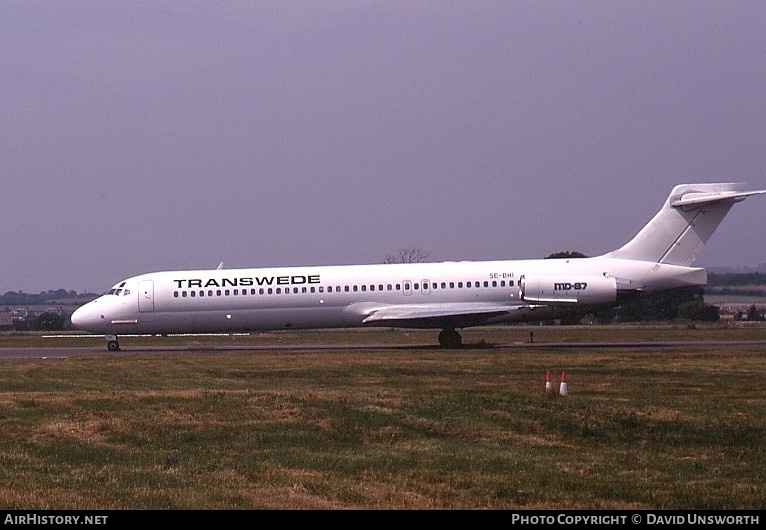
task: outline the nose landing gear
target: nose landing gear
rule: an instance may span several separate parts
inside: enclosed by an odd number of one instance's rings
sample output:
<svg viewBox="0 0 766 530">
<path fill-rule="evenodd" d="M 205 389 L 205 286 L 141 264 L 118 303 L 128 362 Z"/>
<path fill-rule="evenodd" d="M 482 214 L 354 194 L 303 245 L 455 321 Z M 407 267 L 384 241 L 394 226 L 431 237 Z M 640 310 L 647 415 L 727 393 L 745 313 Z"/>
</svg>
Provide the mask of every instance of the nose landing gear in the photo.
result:
<svg viewBox="0 0 766 530">
<path fill-rule="evenodd" d="M 117 339 L 117 335 L 106 335 L 107 345 L 107 347 L 108 351 L 113 352 L 120 351 L 120 348 L 119 343 Z"/>
</svg>

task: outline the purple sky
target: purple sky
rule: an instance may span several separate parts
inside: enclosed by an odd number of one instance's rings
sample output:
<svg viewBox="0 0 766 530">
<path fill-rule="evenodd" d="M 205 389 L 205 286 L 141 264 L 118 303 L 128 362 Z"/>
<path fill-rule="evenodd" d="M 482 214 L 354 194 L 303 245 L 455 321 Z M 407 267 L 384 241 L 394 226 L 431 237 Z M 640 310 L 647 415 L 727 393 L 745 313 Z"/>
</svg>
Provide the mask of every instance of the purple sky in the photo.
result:
<svg viewBox="0 0 766 530">
<path fill-rule="evenodd" d="M 364 1 L 92 1 L 30 2 L 0 2 L 0 166 L 2 170 L 0 292 L 68 289 L 102 292 L 124 277 L 164 269 L 265 266 L 379 262 L 402 247 L 422 247 L 433 260 L 537 258 L 568 249 L 595 255 L 617 248 L 633 236 L 662 204 L 673 185 L 688 182 L 743 181 L 752 189 L 766 189 L 766 3 L 759 1 Z M 761 195 L 736 206 L 694 264 L 704 266 L 755 266 L 766 261 L 766 200 Z"/>
</svg>

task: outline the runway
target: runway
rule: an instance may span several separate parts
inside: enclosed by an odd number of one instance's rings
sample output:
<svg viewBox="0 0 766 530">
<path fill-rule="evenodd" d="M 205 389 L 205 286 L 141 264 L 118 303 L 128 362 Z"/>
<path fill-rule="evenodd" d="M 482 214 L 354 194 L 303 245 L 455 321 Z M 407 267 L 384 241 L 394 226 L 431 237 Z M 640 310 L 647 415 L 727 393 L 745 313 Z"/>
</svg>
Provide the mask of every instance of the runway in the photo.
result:
<svg viewBox="0 0 766 530">
<path fill-rule="evenodd" d="M 501 352 L 505 350 L 588 349 L 684 350 L 693 349 L 758 349 L 760 354 L 766 352 L 766 339 L 753 341 L 714 341 L 612 342 L 518 342 L 494 344 L 467 344 L 456 350 L 445 349 L 433 344 L 353 344 L 305 344 L 249 345 L 151 346 L 124 347 L 120 352 L 110 352 L 103 346 L 81 347 L 0 347 L 0 361 L 58 361 L 81 356 L 120 356 L 158 354 L 217 353 L 250 351 L 255 352 L 293 351 L 368 350 L 414 351 L 431 350 L 442 352 L 446 355 L 456 351 L 494 351 Z"/>
</svg>

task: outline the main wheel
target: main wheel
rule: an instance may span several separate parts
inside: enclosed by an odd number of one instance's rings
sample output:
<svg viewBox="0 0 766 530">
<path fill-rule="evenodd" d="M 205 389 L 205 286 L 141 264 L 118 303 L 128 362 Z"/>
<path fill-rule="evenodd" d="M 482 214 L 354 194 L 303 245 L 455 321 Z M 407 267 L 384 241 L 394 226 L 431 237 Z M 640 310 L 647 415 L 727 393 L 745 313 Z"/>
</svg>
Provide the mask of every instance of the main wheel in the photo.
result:
<svg viewBox="0 0 766 530">
<path fill-rule="evenodd" d="M 120 349 L 118 341 L 114 340 L 112 341 L 108 341 L 107 344 L 107 349 L 112 352 L 119 351 Z"/>
<path fill-rule="evenodd" d="M 440 332 L 438 339 L 441 346 L 445 348 L 458 348 L 462 346 L 462 337 L 456 330 L 452 329 L 445 329 Z"/>
</svg>

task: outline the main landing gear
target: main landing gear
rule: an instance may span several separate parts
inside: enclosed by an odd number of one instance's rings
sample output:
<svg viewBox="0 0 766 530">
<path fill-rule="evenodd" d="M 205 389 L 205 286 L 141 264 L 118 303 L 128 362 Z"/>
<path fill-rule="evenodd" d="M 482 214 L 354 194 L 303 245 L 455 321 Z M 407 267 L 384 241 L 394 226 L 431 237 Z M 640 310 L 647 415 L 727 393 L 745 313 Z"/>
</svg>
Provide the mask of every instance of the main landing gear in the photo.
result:
<svg viewBox="0 0 766 530">
<path fill-rule="evenodd" d="M 108 351 L 113 352 L 120 351 L 119 341 L 118 343 L 117 335 L 106 335 L 107 347 Z"/>
<path fill-rule="evenodd" d="M 438 338 L 439 342 L 442 347 L 451 349 L 460 348 L 462 345 L 462 338 L 460 334 L 454 329 L 443 329 L 439 334 Z"/>
</svg>

